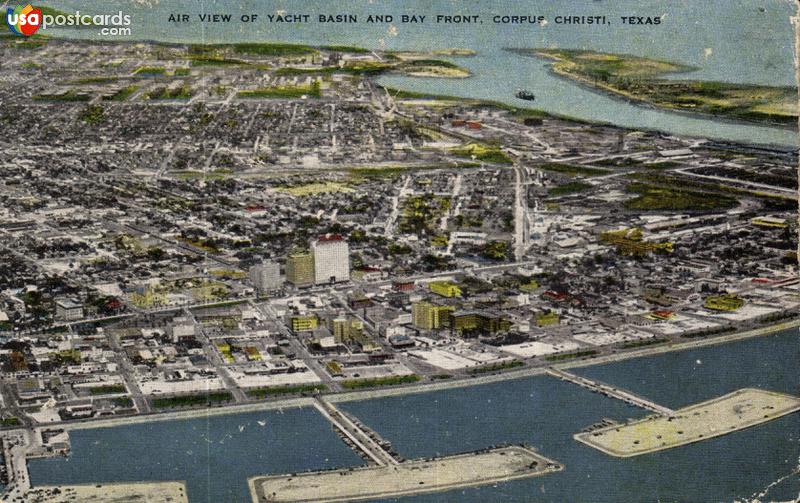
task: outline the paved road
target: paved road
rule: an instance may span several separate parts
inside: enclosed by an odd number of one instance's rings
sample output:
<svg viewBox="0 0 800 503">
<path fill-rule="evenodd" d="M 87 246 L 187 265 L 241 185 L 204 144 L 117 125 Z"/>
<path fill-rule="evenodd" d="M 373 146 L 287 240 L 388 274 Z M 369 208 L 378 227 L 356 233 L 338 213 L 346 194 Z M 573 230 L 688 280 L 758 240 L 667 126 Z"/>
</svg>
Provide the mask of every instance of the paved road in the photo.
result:
<svg viewBox="0 0 800 503">
<path fill-rule="evenodd" d="M 314 404 L 315 408 L 341 432 L 352 441 L 355 447 L 366 455 L 375 462 L 378 466 L 398 465 L 399 461 L 383 448 L 365 431 L 358 426 L 344 414 L 339 411 L 335 406 L 321 397 L 317 397 Z"/>
<path fill-rule="evenodd" d="M 118 363 L 120 367 L 120 374 L 125 383 L 137 410 L 141 413 L 148 413 L 151 411 L 149 403 L 140 388 L 136 379 L 136 372 L 132 363 L 123 349 L 117 336 L 108 334 L 107 338 L 109 345 L 116 355 Z"/>
</svg>

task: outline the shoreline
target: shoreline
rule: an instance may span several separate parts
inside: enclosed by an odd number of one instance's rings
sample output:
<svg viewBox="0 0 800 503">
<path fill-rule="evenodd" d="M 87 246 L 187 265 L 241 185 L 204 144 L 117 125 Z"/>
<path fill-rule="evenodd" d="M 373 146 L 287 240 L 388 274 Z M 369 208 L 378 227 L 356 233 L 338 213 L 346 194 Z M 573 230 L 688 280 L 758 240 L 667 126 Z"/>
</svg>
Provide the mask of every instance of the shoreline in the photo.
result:
<svg viewBox="0 0 800 503">
<path fill-rule="evenodd" d="M 539 59 L 548 63 L 548 71 L 559 78 L 573 83 L 589 91 L 598 93 L 634 106 L 644 107 L 653 111 L 675 113 L 686 117 L 725 123 L 735 125 L 769 128 L 795 132 L 797 123 L 793 122 L 784 123 L 769 121 L 752 121 L 730 117 L 726 115 L 717 115 L 709 113 L 692 111 L 660 105 L 613 88 L 607 85 L 595 84 L 585 77 L 560 70 L 554 65 L 562 60 L 535 52 L 528 53 L 513 51 L 519 55 Z"/>
<path fill-rule="evenodd" d="M 331 403 L 341 403 L 396 396 L 456 389 L 544 375 L 549 367 L 560 369 L 573 369 L 618 362 L 638 358 L 643 358 L 668 353 L 726 344 L 769 335 L 800 327 L 800 318 L 778 324 L 705 339 L 685 341 L 655 346 L 646 347 L 625 352 L 537 367 L 530 367 L 496 374 L 396 387 L 390 387 L 368 390 L 340 392 L 322 395 Z M 313 407 L 314 396 L 281 399 L 273 401 L 239 404 L 203 409 L 195 409 L 117 417 L 77 422 L 62 422 L 42 424 L 36 427 L 53 428 L 60 428 L 67 431 L 114 427 L 162 421 L 180 420 L 277 410 L 287 408 Z M 5 433 L 22 430 L 5 430 Z"/>
<path fill-rule="evenodd" d="M 437 100 L 461 102 L 471 102 L 477 105 L 497 107 L 507 109 L 528 110 L 545 114 L 552 119 L 568 121 L 581 125 L 616 128 L 628 132 L 638 131 L 677 136 L 688 139 L 725 143 L 750 148 L 795 152 L 799 145 L 772 141 L 736 140 L 711 134 L 699 134 L 677 133 L 656 127 L 635 127 L 597 119 L 581 118 L 562 113 L 549 111 L 539 108 L 510 103 L 510 99 L 501 102 L 502 98 L 494 99 L 463 97 L 416 91 L 402 83 L 387 84 L 380 81 L 381 77 L 391 77 L 391 74 L 383 74 L 372 79 L 375 84 L 391 90 L 418 94 L 417 99 Z M 770 126 L 752 122 L 721 118 L 713 115 L 677 110 L 659 108 L 644 102 L 626 99 L 624 96 L 601 90 L 589 84 L 558 74 L 550 68 L 549 72 L 560 79 L 575 85 L 590 92 L 605 95 L 612 99 L 627 102 L 632 105 L 661 113 L 673 113 L 684 117 L 726 124 L 777 130 L 790 132 L 795 131 L 794 126 Z M 423 78 L 396 74 L 395 76 L 407 78 Z M 543 59 L 536 56 L 526 56 L 532 58 Z"/>
<path fill-rule="evenodd" d="M 796 131 L 796 122 L 786 124 L 776 123 L 766 123 L 728 118 L 711 114 L 659 107 L 648 102 L 631 97 L 627 97 L 622 93 L 601 88 L 581 79 L 563 75 L 553 70 L 552 65 L 553 59 L 513 48 L 503 49 L 527 57 L 550 62 L 550 72 L 559 77 L 586 89 L 656 111 L 674 113 L 687 117 L 744 126 L 791 131 Z M 593 125 L 617 127 L 628 130 L 637 130 L 673 134 L 690 138 L 701 138 L 701 136 L 678 133 L 672 133 L 656 127 L 647 127 L 635 128 L 608 121 L 584 119 L 554 112 L 545 112 L 552 117 Z M 56 41 L 79 42 L 114 45 L 126 42 L 96 38 L 72 37 L 65 33 L 56 33 L 46 37 Z M 789 147 L 794 150 L 798 144 L 771 142 L 734 141 L 723 137 L 703 136 L 702 138 L 763 147 Z M 472 49 L 451 49 L 453 48 L 419 54 L 430 54 L 430 57 L 471 57 L 479 53 Z M 168 41 L 145 37 L 134 41 L 141 43 L 167 47 L 178 47 L 192 45 L 196 42 L 184 41 Z M 461 68 L 470 74 L 464 77 L 418 76 L 398 73 L 394 75 L 410 78 L 442 78 L 446 80 L 468 78 L 474 75 L 467 68 Z M 265 45 L 280 45 L 284 44 L 301 46 L 305 45 L 313 49 L 325 49 L 325 45 L 312 45 L 287 42 L 266 42 Z M 458 100 L 474 100 L 489 105 L 493 100 L 482 98 L 473 98 L 457 97 Z M 221 42 L 208 42 L 204 45 L 232 47 L 237 43 Z M 470 51 L 470 54 L 436 54 L 440 51 Z M 541 110 L 524 106 L 500 102 L 504 105 L 521 109 Z M 379 49 L 365 49 L 370 51 Z M 389 76 L 391 72 L 383 75 Z"/>
</svg>

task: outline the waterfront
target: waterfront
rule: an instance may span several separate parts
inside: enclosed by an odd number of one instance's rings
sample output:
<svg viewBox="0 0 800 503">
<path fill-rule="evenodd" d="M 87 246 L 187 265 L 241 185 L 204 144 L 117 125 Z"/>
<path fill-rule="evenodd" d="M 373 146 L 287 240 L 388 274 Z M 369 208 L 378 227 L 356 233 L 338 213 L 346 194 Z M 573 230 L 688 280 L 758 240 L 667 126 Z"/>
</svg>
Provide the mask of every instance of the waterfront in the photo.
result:
<svg viewBox="0 0 800 503">
<path fill-rule="evenodd" d="M 800 458 L 800 417 L 795 414 L 740 432 L 667 451 L 629 459 L 615 459 L 576 442 L 571 435 L 604 418 L 620 420 L 644 416 L 644 412 L 570 384 L 542 376 L 529 379 L 424 395 L 413 395 L 352 403 L 342 406 L 390 440 L 400 453 L 409 457 L 445 454 L 498 442 L 526 442 L 567 466 L 564 472 L 534 481 L 517 481 L 499 486 L 404 499 L 409 502 L 460 501 L 513 502 L 560 502 L 679 501 L 730 502 L 747 498 L 796 468 Z M 800 345 L 796 329 L 779 335 L 605 365 L 593 376 L 627 388 L 671 407 L 723 394 L 746 383 L 795 394 L 800 383 L 797 357 Z M 768 493 L 769 501 L 784 501 L 798 496 L 800 481 L 797 477 L 777 485 Z M 635 387 L 639 375 L 659 375 Z M 701 358 L 703 371 L 693 375 L 690 369 Z M 586 367 L 581 374 L 596 370 Z M 681 400 L 668 399 L 685 395 Z"/>
<path fill-rule="evenodd" d="M 800 340 L 798 329 L 794 328 L 777 335 L 744 340 L 728 345 L 699 348 L 686 352 L 675 352 L 605 365 L 592 366 L 571 370 L 575 373 L 615 385 L 640 394 L 669 407 L 680 408 L 746 387 L 754 387 L 800 396 Z"/>
<path fill-rule="evenodd" d="M 292 409 L 139 424 L 110 428 L 77 430 L 70 433 L 73 454 L 68 458 L 37 459 L 28 461 L 33 485 L 48 485 L 155 480 L 185 480 L 190 503 L 217 502 L 241 503 L 250 501 L 246 478 L 267 472 L 278 473 L 361 465 L 361 459 L 341 442 L 324 419 L 311 408 Z"/>
<path fill-rule="evenodd" d="M 473 72 L 470 79 L 431 79 L 385 75 L 380 82 L 414 91 L 502 101 L 519 106 L 527 106 L 588 120 L 611 123 L 630 128 L 656 129 L 678 134 L 745 142 L 797 145 L 797 129 L 729 123 L 637 106 L 587 89 L 550 73 L 548 61 L 508 53 L 504 47 L 591 48 L 598 51 L 625 53 L 683 63 L 699 68 L 685 78 L 774 85 L 795 85 L 793 62 L 793 33 L 789 18 L 793 13 L 791 2 L 767 1 L 763 11 L 748 3 L 704 2 L 669 2 L 659 6 L 658 12 L 646 12 L 638 2 L 582 2 L 572 7 L 587 15 L 606 14 L 615 19 L 622 14 L 665 14 L 664 24 L 658 28 L 634 27 L 615 23 L 602 27 L 579 27 L 524 25 L 500 25 L 490 22 L 492 14 L 515 12 L 520 8 L 513 1 L 475 3 L 469 9 L 486 17 L 486 23 L 473 25 L 401 25 L 393 35 L 383 24 L 260 24 L 243 28 L 238 24 L 179 24 L 166 22 L 170 12 L 231 12 L 237 15 L 253 11 L 264 14 L 293 7 L 285 2 L 260 0 L 233 7 L 187 0 L 149 7 L 116 0 L 108 2 L 63 2 L 63 6 L 104 13 L 120 8 L 133 15 L 134 39 L 171 42 L 212 43 L 250 41 L 356 45 L 372 49 L 431 50 L 459 47 L 477 50 L 475 57 L 449 58 Z M 348 11 L 361 16 L 378 11 L 435 13 L 453 11 L 452 3 L 441 0 L 433 3 L 419 1 L 405 2 L 402 9 L 384 0 L 354 5 L 340 0 L 307 8 L 308 14 Z M 513 97 L 518 87 L 534 90 L 536 102 L 523 102 Z M 92 30 L 60 30 L 59 36 L 93 37 Z M 714 20 L 714 30 L 697 30 L 696 20 Z M 539 14 L 552 18 L 560 12 L 557 8 L 540 6 Z M 692 40 L 692 44 L 673 44 L 672 40 Z"/>
<path fill-rule="evenodd" d="M 392 442 L 403 457 L 456 453 L 500 443 L 525 442 L 567 466 L 565 471 L 545 480 L 531 480 L 409 499 L 403 501 L 605 501 L 731 501 L 748 497 L 793 470 L 797 461 L 797 414 L 721 438 L 632 460 L 613 460 L 573 441 L 574 433 L 607 417 L 620 422 L 646 413 L 548 376 L 519 376 L 517 380 L 489 382 L 479 378 L 443 383 L 473 386 L 378 398 L 369 392 L 358 397 L 336 396 L 337 404 Z M 240 412 L 221 417 L 199 417 L 152 422 L 144 416 L 135 419 L 144 423 L 98 429 L 94 424 L 74 432 L 71 458 L 31 461 L 34 484 L 110 482 L 120 480 L 185 479 L 192 501 L 247 501 L 247 476 L 362 465 L 361 461 L 333 435 L 330 426 L 311 408 Z M 536 105 L 553 112 L 634 127 L 755 142 L 794 143 L 796 133 L 791 130 L 722 123 L 636 107 L 579 87 L 550 75 L 545 62 L 504 52 L 503 45 L 560 43 L 569 46 L 589 43 L 578 35 L 561 40 L 507 34 L 488 45 L 489 32 L 436 30 L 432 36 L 391 38 L 387 44 L 410 48 L 477 47 L 480 51 L 476 57 L 457 59 L 473 70 L 474 78 L 455 81 L 385 77 L 383 82 L 414 90 L 510 101 L 515 87 L 534 87 L 540 97 Z M 797 395 L 797 329 L 784 335 L 635 360 L 579 370 L 672 408 L 712 397 L 741 387 L 760 386 Z M 707 42 L 722 59 L 709 58 L 695 77 L 758 81 L 767 75 L 778 83 L 790 83 L 782 57 L 786 47 L 770 39 L 764 41 L 772 54 L 743 55 L 738 46 L 715 39 Z M 301 37 L 308 43 L 343 43 L 373 46 L 379 34 L 365 30 L 369 38 L 354 40 L 350 31 L 338 27 Z M 697 55 L 657 47 L 669 45 L 654 39 L 640 45 L 647 55 L 697 63 Z M 215 42 L 253 38 L 252 32 L 203 31 L 198 41 Z M 163 40 L 187 40 L 184 32 L 156 24 L 142 37 Z M 798 493 L 794 480 L 770 490 L 769 499 L 785 499 Z M 258 32 L 255 39 L 298 41 L 296 34 Z M 601 41 L 595 48 L 630 52 L 641 47 Z M 737 28 L 723 22 L 720 32 L 731 33 Z M 732 53 L 748 64 L 730 65 Z M 406 390 L 380 389 L 374 395 Z M 248 6 L 263 9 L 263 3 L 254 2 Z M 562 132 L 582 129 L 573 125 Z"/>
<path fill-rule="evenodd" d="M 575 441 L 571 435 L 604 418 L 622 420 L 644 416 L 646 412 L 545 375 L 463 388 L 343 403 L 339 405 L 390 441 L 401 455 L 410 458 L 485 448 L 493 444 L 525 442 L 566 466 L 565 471 L 545 477 L 447 493 L 402 498 L 403 502 L 466 501 L 607 502 L 626 501 L 731 501 L 751 496 L 796 467 L 800 453 L 797 433 L 800 422 L 796 413 L 748 430 L 675 449 L 629 459 L 615 459 Z M 34 460 L 30 464 L 33 485 L 125 480 L 186 479 L 191 501 L 248 501 L 247 476 L 363 464 L 333 433 L 327 423 L 310 408 L 273 411 L 74 431 L 71 459 Z M 739 387 L 753 386 L 797 394 L 800 344 L 796 328 L 781 334 L 581 369 L 579 373 L 606 380 L 673 407 L 719 395 Z M 797 496 L 800 484 L 795 478 L 777 485 L 767 496 L 778 501 Z M 194 455 L 210 441 L 223 443 L 211 452 Z M 262 428 L 257 420 L 267 420 Z"/>
</svg>

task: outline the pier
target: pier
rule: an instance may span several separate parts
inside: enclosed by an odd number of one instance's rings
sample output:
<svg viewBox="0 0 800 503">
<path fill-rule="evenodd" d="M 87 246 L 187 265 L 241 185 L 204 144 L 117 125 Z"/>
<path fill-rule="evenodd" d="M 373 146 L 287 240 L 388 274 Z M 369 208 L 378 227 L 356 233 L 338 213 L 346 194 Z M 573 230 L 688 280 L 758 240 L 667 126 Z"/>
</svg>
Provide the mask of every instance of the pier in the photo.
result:
<svg viewBox="0 0 800 503">
<path fill-rule="evenodd" d="M 437 458 L 409 460 L 394 466 L 373 466 L 300 473 L 251 477 L 248 482 L 253 503 L 340 503 L 391 498 L 459 489 L 506 482 L 512 480 L 546 475 L 563 470 L 563 465 L 540 455 L 529 447 L 511 445 Z"/>
<path fill-rule="evenodd" d="M 614 457 L 632 457 L 703 441 L 762 424 L 795 412 L 800 411 L 800 397 L 760 389 L 744 388 L 725 395 L 679 409 L 674 416 L 651 416 L 623 424 L 612 424 L 596 429 L 592 428 L 574 435 L 576 440 Z"/>
<path fill-rule="evenodd" d="M 314 401 L 314 406 L 327 420 L 331 422 L 335 429 L 343 435 L 351 443 L 353 448 L 358 450 L 367 459 L 379 466 L 398 465 L 399 461 L 379 443 L 373 437 L 363 426 L 357 424 L 351 419 L 332 404 L 321 397 L 317 397 Z"/>
<path fill-rule="evenodd" d="M 590 379 L 562 370 L 551 367 L 546 370 L 546 374 L 578 385 L 611 398 L 618 399 L 628 404 L 643 408 L 664 416 L 673 417 L 676 411 L 639 396 L 631 392 L 594 380 Z"/>
<path fill-rule="evenodd" d="M 29 436 L 34 436 L 34 432 L 26 431 L 24 433 L 18 432 L 6 434 L 2 436 L 3 455 L 6 466 L 7 486 L 3 501 L 13 501 L 17 498 L 21 498 L 31 487 L 27 464 L 27 453 L 33 441 Z"/>
</svg>

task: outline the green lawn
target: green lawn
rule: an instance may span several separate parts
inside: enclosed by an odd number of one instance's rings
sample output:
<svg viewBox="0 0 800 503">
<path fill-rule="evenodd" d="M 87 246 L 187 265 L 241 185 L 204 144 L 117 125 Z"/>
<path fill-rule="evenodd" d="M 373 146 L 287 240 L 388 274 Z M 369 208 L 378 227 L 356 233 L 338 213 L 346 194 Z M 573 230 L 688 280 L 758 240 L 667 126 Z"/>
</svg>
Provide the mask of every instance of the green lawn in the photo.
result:
<svg viewBox="0 0 800 503">
<path fill-rule="evenodd" d="M 384 378 L 364 379 L 355 379 L 342 381 L 342 386 L 347 389 L 352 389 L 367 388 L 405 384 L 413 383 L 419 381 L 420 377 L 414 374 L 409 375 L 385 377 Z"/>
<path fill-rule="evenodd" d="M 248 395 L 255 398 L 263 398 L 273 396 L 277 396 L 289 394 L 294 394 L 320 392 L 326 391 L 328 389 L 326 385 L 322 384 L 316 384 L 312 385 L 297 385 L 287 386 L 267 387 L 255 388 L 247 391 Z"/>
<path fill-rule="evenodd" d="M 503 362 L 490 365 L 473 368 L 469 370 L 469 373 L 474 375 L 487 373 L 516 368 L 524 366 L 524 362 L 517 360 L 510 360 L 512 361 Z"/>
<path fill-rule="evenodd" d="M 209 406 L 213 404 L 217 404 L 230 401 L 233 398 L 230 392 L 225 391 L 223 392 L 215 392 L 206 394 L 188 395 L 183 395 L 179 396 L 153 399 L 152 403 L 153 407 L 158 409 L 169 408 L 189 407 L 196 406 Z"/>
<path fill-rule="evenodd" d="M 559 361 L 571 359 L 584 357 L 593 356 L 597 354 L 597 350 L 586 350 L 584 351 L 579 351 L 570 353 L 566 353 L 551 355 L 544 358 L 548 361 Z"/>
<path fill-rule="evenodd" d="M 124 393 L 126 390 L 125 386 L 121 384 L 114 385 L 107 385 L 97 386 L 89 388 L 90 395 L 98 395 L 109 394 Z"/>
</svg>

